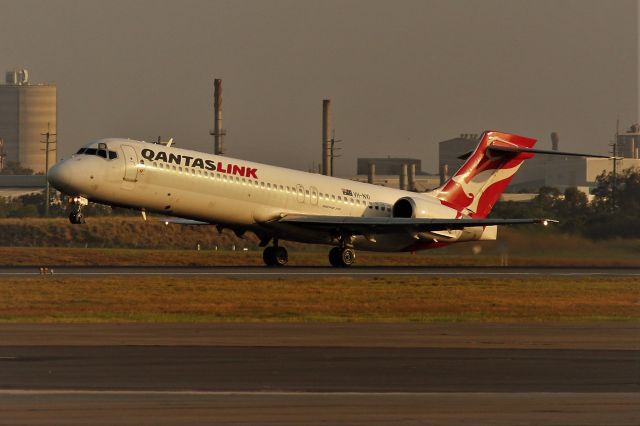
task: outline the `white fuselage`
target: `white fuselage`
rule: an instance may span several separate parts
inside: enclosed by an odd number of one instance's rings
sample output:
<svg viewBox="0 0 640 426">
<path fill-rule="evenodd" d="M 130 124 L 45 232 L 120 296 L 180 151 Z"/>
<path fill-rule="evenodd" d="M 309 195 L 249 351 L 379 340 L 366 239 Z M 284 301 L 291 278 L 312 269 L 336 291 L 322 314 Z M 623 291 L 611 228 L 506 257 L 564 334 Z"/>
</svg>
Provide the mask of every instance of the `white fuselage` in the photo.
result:
<svg viewBox="0 0 640 426">
<path fill-rule="evenodd" d="M 458 211 L 443 205 L 439 200 L 428 194 L 422 194 L 262 164 L 157 144 L 123 139 L 105 139 L 86 146 L 97 151 L 100 146 L 118 154 L 116 158 L 110 159 L 95 155 L 78 154 L 55 165 L 49 173 L 49 179 L 56 188 L 69 195 L 85 197 L 89 200 L 110 205 L 129 207 L 162 214 L 222 225 L 238 231 L 246 230 L 283 239 L 310 243 L 335 244 L 328 234 L 276 222 L 283 216 L 292 214 L 328 216 L 391 217 L 393 204 L 404 196 L 420 201 L 420 218 L 455 218 L 461 216 Z M 408 232 L 397 233 L 355 238 L 354 244 L 356 248 L 379 251 L 414 250 L 419 237 Z M 481 239 L 477 229 L 469 234 L 459 233 L 456 240 Z M 435 241 L 427 236 L 423 242 L 425 248 Z"/>
</svg>

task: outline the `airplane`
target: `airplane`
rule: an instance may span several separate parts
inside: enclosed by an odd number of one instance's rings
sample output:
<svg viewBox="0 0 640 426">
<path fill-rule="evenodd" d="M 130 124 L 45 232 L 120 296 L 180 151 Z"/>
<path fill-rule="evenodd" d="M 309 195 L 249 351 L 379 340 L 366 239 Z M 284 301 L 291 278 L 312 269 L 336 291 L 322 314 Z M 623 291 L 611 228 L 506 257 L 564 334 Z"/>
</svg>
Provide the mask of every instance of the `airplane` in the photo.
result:
<svg viewBox="0 0 640 426">
<path fill-rule="evenodd" d="M 259 238 L 265 264 L 269 266 L 284 266 L 288 261 L 288 251 L 280 244 L 282 240 L 334 246 L 329 251 L 330 265 L 346 268 L 355 262 L 355 249 L 384 252 L 409 252 L 440 247 L 460 242 L 496 240 L 498 225 L 546 224 L 558 222 L 550 219 L 495 219 L 487 217 L 500 196 L 524 161 L 536 154 L 571 155 L 591 155 L 534 149 L 535 139 L 494 131 L 485 131 L 475 149 L 460 158 L 467 159 L 459 170 L 439 188 L 423 193 L 402 190 L 177 148 L 170 141 L 166 144 L 114 138 L 103 139 L 87 144 L 74 155 L 55 164 L 46 175 L 50 184 L 68 197 L 73 209 L 68 217 L 73 224 L 85 223 L 82 208 L 91 202 L 140 210 L 145 220 L 147 211 L 166 216 L 166 222 L 196 225 L 216 225 L 219 231 L 228 227 L 240 237 L 251 231 Z"/>
</svg>

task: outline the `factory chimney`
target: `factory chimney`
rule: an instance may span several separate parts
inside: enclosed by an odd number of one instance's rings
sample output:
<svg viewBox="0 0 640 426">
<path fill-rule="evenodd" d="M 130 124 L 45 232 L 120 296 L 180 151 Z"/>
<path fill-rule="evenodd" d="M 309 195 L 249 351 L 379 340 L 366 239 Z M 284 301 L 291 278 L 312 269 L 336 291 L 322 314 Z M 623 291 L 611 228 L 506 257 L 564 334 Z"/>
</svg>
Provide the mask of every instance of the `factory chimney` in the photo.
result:
<svg viewBox="0 0 640 426">
<path fill-rule="evenodd" d="M 551 138 L 552 146 L 552 150 L 554 151 L 558 151 L 559 149 L 559 137 L 557 132 L 552 132 L 550 136 Z"/>
<path fill-rule="evenodd" d="M 412 191 L 416 191 L 416 165 L 415 163 L 411 163 L 410 165 L 409 163 L 408 185 L 408 190 Z"/>
<path fill-rule="evenodd" d="M 333 176 L 333 170 L 331 170 L 331 99 L 324 99 L 323 102 L 322 129 L 322 175 Z"/>
<path fill-rule="evenodd" d="M 368 174 L 368 178 L 367 180 L 369 184 L 374 184 L 375 178 L 375 171 L 376 169 L 375 162 L 370 162 L 369 165 Z"/>
<path fill-rule="evenodd" d="M 401 190 L 407 190 L 407 183 L 408 167 L 407 163 L 403 163 L 401 167 L 401 172 L 399 178 L 399 186 Z"/>
<path fill-rule="evenodd" d="M 440 173 L 440 184 L 443 185 L 449 178 L 448 164 L 444 164 L 441 166 Z"/>
<path fill-rule="evenodd" d="M 214 123 L 214 127 L 210 135 L 214 136 L 214 155 L 224 155 L 224 137 L 226 134 L 222 127 L 222 79 L 214 79 L 214 118 L 213 116 Z"/>
</svg>

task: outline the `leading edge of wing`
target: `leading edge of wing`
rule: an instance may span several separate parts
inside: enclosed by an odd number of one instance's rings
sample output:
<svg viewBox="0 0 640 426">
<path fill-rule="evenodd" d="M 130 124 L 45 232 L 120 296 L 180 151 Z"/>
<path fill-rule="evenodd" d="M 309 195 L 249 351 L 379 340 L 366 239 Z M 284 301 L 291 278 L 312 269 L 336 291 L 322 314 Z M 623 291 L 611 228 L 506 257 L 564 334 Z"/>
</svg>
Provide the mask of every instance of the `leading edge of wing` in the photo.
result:
<svg viewBox="0 0 640 426">
<path fill-rule="evenodd" d="M 550 223 L 558 223 L 558 220 L 533 218 L 529 219 L 439 219 L 415 218 L 386 218 L 364 217 L 338 216 L 317 216 L 295 215 L 287 215 L 278 221 L 282 223 L 286 223 L 331 228 L 358 228 L 363 227 L 371 231 L 376 229 L 385 230 L 412 227 L 427 231 L 431 231 L 461 229 L 468 227 L 476 227 L 500 225 L 514 225 L 537 224 L 547 225 Z"/>
</svg>

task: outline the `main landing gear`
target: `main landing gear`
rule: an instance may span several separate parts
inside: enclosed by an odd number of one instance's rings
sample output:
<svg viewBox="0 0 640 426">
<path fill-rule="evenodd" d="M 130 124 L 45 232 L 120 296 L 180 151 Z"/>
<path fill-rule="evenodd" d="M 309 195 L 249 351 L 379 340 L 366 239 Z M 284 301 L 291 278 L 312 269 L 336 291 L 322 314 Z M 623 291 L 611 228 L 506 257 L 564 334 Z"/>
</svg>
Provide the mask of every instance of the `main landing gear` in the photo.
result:
<svg viewBox="0 0 640 426">
<path fill-rule="evenodd" d="M 355 251 L 353 250 L 351 242 L 352 238 L 343 236 L 342 235 L 339 239 L 340 246 L 331 248 L 329 255 L 329 260 L 331 265 L 335 267 L 349 267 L 354 263 L 355 259 Z"/>
<path fill-rule="evenodd" d="M 288 253 L 286 248 L 278 246 L 278 240 L 274 240 L 274 245 L 266 247 L 263 252 L 263 260 L 267 266 L 283 266 L 287 264 L 288 260 Z"/>
<path fill-rule="evenodd" d="M 74 197 L 69 200 L 72 205 L 72 209 L 69 216 L 70 223 L 75 224 L 84 224 L 85 222 L 84 215 L 83 217 L 82 210 L 83 206 L 88 205 L 88 200 L 83 197 Z"/>
</svg>

